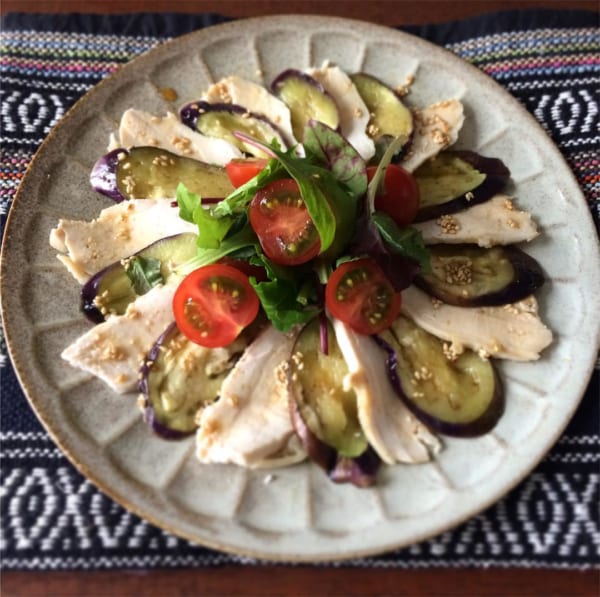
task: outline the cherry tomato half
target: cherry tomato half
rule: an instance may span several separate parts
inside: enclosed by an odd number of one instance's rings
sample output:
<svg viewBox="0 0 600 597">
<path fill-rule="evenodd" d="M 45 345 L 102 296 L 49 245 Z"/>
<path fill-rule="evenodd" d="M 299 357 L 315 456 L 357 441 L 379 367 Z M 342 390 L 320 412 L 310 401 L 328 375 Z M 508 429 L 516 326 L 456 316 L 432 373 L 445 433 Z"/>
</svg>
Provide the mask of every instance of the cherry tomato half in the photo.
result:
<svg viewBox="0 0 600 597">
<path fill-rule="evenodd" d="M 249 211 L 249 217 L 251 225 L 258 237 L 263 250 L 267 257 L 277 264 L 284 265 L 296 265 L 305 263 L 319 254 L 321 245 L 319 235 L 309 214 L 297 184 L 293 179 L 282 179 L 270 183 L 256 193 L 250 204 Z"/>
<path fill-rule="evenodd" d="M 334 317 L 347 324 L 356 332 L 367 335 L 375 334 L 387 329 L 399 314 L 401 303 L 400 293 L 396 292 L 380 267 L 371 259 L 366 258 L 342 263 L 331 275 L 326 286 L 325 296 L 327 308 Z"/>
<path fill-rule="evenodd" d="M 413 222 L 418 212 L 420 199 L 418 186 L 414 177 L 406 170 L 396 164 L 389 164 L 386 170 L 384 182 L 384 193 L 375 196 L 375 209 L 389 215 L 399 227 L 406 226 Z M 369 182 L 373 177 L 377 167 L 367 167 L 367 175 Z"/>
<path fill-rule="evenodd" d="M 221 264 L 214 264 L 194 270 L 179 285 L 175 292 L 173 300 L 173 311 L 176 323 L 181 332 L 192 341 L 200 345 L 211 348 L 225 346 L 231 343 L 247 325 L 255 319 L 259 309 L 259 300 L 246 275 L 233 267 Z"/>
<path fill-rule="evenodd" d="M 232 184 L 236 189 L 241 186 L 253 178 L 265 168 L 268 162 L 268 159 L 252 158 L 246 159 L 233 159 L 225 165 L 225 169 Z"/>
</svg>

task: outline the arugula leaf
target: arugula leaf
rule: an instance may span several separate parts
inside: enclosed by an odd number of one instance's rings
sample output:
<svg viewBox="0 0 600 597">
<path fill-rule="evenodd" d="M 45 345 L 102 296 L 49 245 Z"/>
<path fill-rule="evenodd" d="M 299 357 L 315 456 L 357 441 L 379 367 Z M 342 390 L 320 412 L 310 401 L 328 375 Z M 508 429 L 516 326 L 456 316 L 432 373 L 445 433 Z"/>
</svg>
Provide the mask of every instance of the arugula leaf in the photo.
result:
<svg viewBox="0 0 600 597">
<path fill-rule="evenodd" d="M 188 222 L 195 223 L 194 216 L 194 212 L 201 203 L 201 200 L 199 196 L 189 191 L 185 185 L 180 182 L 176 190 L 176 197 L 179 209 L 179 217 Z"/>
<path fill-rule="evenodd" d="M 273 181 L 285 176 L 285 171 L 280 163 L 275 159 L 271 159 L 262 171 L 249 181 L 235 190 L 227 197 L 215 205 L 213 212 L 216 217 L 221 217 L 230 215 L 246 207 L 259 189 Z"/>
<path fill-rule="evenodd" d="M 309 159 L 316 160 L 326 165 L 338 181 L 344 184 L 355 198 L 361 197 L 367 191 L 367 183 L 366 164 L 360 155 L 348 141 L 339 133 L 325 124 L 311 119 L 305 128 L 303 145 Z"/>
<path fill-rule="evenodd" d="M 233 218 L 229 217 L 224 217 L 220 218 L 215 216 L 212 208 L 205 209 L 201 203 L 201 198 L 187 189 L 183 183 L 179 183 L 176 192 L 176 196 L 179 209 L 179 215 L 185 220 L 194 223 L 198 226 L 198 239 L 197 243 L 200 248 L 209 249 L 217 249 L 223 239 L 227 234 L 233 223 Z"/>
<path fill-rule="evenodd" d="M 128 277 L 132 284 L 134 290 L 137 295 L 143 295 L 156 286 L 164 282 L 161 270 L 161 264 L 160 260 L 153 258 L 145 258 L 141 256 L 135 256 L 127 260 L 125 270 Z"/>
<path fill-rule="evenodd" d="M 261 251 L 249 260 L 252 264 L 264 267 L 270 281 L 259 282 L 254 278 L 250 278 L 250 282 L 257 293 L 264 311 L 271 323 L 279 330 L 285 332 L 295 325 L 305 324 L 318 314 L 320 310 L 314 303 L 317 299 L 314 281 L 307 277 L 298 275 L 298 267 L 287 267 L 274 264 Z"/>
<path fill-rule="evenodd" d="M 297 290 L 294 284 L 286 280 L 278 279 L 265 282 L 257 282 L 254 278 L 250 278 L 250 283 L 256 291 L 264 311 L 273 326 L 282 332 L 286 332 L 294 326 L 307 323 L 319 313 L 319 309 L 315 306 L 306 307 L 297 300 Z"/>
<path fill-rule="evenodd" d="M 200 248 L 196 257 L 178 266 L 175 271 L 179 275 L 184 276 L 201 267 L 211 264 L 228 255 L 237 251 L 258 245 L 258 240 L 251 226 L 248 224 L 238 232 L 223 240 L 217 248 Z"/>
<path fill-rule="evenodd" d="M 412 259 L 418 263 L 424 272 L 430 272 L 430 254 L 423 241 L 421 233 L 416 229 L 412 227 L 399 228 L 392 218 L 388 215 L 382 212 L 374 212 L 370 216 L 377 227 L 382 238 L 385 242 L 395 253 Z"/>
<path fill-rule="evenodd" d="M 350 249 L 350 256 L 355 257 L 368 256 L 374 260 L 382 269 L 396 291 L 400 291 L 410 286 L 420 269 L 419 264 L 414 260 L 403 255 L 390 250 L 384 242 L 374 220 L 363 215 L 357 226 L 357 234 Z"/>
</svg>

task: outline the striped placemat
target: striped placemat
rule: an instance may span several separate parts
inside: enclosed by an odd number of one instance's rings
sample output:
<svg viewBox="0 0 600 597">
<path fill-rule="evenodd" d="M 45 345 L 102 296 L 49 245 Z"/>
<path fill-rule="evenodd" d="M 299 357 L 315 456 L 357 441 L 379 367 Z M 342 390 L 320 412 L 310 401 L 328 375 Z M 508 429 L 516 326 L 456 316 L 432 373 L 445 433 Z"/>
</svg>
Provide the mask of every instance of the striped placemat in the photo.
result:
<svg viewBox="0 0 600 597">
<path fill-rule="evenodd" d="M 102 494 L 71 466 L 38 423 L 19 387 L 0 336 L 2 478 L 0 486 L 0 553 L 4 569 L 88 569 L 211 566 L 229 563 L 252 565 L 258 562 L 205 549 L 168 534 L 134 516 Z M 367 567 L 502 566 L 568 568 L 586 569 L 600 562 L 599 497 L 599 378 L 597 369 L 580 408 L 560 441 L 535 471 L 503 500 L 472 520 L 431 540 L 389 554 L 347 562 L 342 565 Z M 111 17 L 90 15 L 34 15 L 12 14 L 3 19 L 0 53 L 2 143 L 0 161 L 0 212 L 2 231 L 13 195 L 37 147 L 66 110 L 91 87 L 121 65 L 169 38 L 225 20 L 217 15 L 124 15 Z M 595 14 L 576 12 L 525 11 L 500 13 L 458 23 L 408 28 L 411 32 L 444 46 L 484 70 L 511 93 L 541 122 L 567 159 L 584 192 L 597 225 L 600 221 L 600 178 L 598 89 L 600 81 L 600 46 Z"/>
</svg>

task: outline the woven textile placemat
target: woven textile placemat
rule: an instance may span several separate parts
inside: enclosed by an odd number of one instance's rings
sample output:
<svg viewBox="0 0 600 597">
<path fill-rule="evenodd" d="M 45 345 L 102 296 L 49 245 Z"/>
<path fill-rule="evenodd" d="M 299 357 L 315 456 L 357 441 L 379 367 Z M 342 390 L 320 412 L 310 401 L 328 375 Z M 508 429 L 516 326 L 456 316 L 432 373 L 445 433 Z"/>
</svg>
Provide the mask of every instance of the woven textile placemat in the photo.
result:
<svg viewBox="0 0 600 597">
<path fill-rule="evenodd" d="M 97 569 L 213 566 L 228 563 L 253 566 L 259 562 L 206 549 L 157 529 L 111 501 L 76 471 L 44 432 L 20 389 L 0 335 L 1 422 L 0 429 L 2 468 L 0 499 L 1 532 L 0 549 L 3 569 Z M 599 376 L 596 369 L 582 404 L 559 442 L 528 478 L 493 507 L 459 527 L 423 543 L 380 556 L 345 562 L 344 566 L 377 567 L 539 567 L 584 569 L 600 565 Z M 226 20 L 216 15 L 36 15 L 10 14 L 3 18 L 0 61 L 2 77 L 0 116 L 2 132 L 0 167 L 0 211 L 2 232 L 15 191 L 37 147 L 68 108 L 96 83 L 123 64 L 169 38 Z M 600 85 L 600 45 L 597 14 L 577 12 L 524 11 L 500 13 L 448 24 L 404 28 L 454 52 L 486 72 L 522 103 L 545 128 L 574 170 L 598 226 L 600 219 L 600 143 L 598 93 Z"/>
</svg>

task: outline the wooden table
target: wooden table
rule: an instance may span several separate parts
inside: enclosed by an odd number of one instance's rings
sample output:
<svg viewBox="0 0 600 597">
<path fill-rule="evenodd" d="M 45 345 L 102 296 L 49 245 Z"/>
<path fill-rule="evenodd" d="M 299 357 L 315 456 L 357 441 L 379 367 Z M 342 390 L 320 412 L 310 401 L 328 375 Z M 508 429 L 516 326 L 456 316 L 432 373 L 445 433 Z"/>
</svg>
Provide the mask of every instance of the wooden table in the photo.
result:
<svg viewBox="0 0 600 597">
<path fill-rule="evenodd" d="M 114 595 L 120 597 L 134 596 L 159 597 L 190 595 L 295 595 L 357 596 L 362 595 L 440 595 L 483 596 L 487 595 L 594 596 L 600 594 L 600 574 L 596 571 L 582 572 L 547 570 L 498 569 L 484 570 L 439 569 L 417 570 L 376 570 L 276 566 L 272 567 L 224 567 L 215 569 L 96 572 L 3 572 L 1 580 L 1 597 L 34 597 L 39 596 L 82 597 Z M 191 13 L 212 12 L 232 17 L 246 17 L 280 13 L 305 14 L 326 14 L 360 19 L 382 24 L 407 25 L 449 21 L 501 10 L 530 8 L 598 10 L 598 1 L 592 0 L 254 0 L 1 0 L 0 9 L 2 15 L 11 12 L 75 12 L 96 13 L 171 12 Z"/>
</svg>

